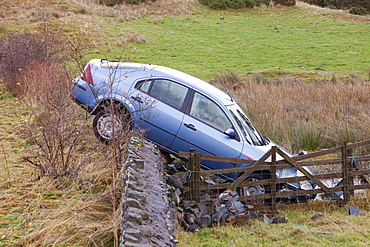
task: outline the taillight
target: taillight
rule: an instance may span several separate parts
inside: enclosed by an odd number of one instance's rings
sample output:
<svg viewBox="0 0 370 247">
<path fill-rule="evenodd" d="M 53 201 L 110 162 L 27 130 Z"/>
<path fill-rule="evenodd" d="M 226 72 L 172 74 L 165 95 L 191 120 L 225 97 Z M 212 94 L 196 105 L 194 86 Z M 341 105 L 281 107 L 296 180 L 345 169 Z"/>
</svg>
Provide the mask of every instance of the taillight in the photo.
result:
<svg viewBox="0 0 370 247">
<path fill-rule="evenodd" d="M 81 79 L 82 79 L 92 85 L 94 85 L 93 82 L 92 74 L 91 72 L 91 68 L 90 64 L 88 64 L 85 69 L 82 75 L 81 74 Z"/>
</svg>

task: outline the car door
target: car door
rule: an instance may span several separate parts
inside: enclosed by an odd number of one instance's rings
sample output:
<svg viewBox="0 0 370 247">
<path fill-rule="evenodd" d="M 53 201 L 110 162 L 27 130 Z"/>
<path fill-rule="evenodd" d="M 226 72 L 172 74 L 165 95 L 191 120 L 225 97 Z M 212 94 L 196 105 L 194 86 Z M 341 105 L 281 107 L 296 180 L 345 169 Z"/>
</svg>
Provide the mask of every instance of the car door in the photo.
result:
<svg viewBox="0 0 370 247">
<path fill-rule="evenodd" d="M 151 141 L 163 147 L 169 148 L 174 140 L 182 121 L 184 113 L 181 110 L 184 101 L 188 91 L 188 88 L 173 81 L 165 79 L 156 79 L 152 80 L 146 80 L 138 82 L 135 87 L 138 91 L 134 92 L 131 97 L 135 103 L 137 111 L 137 119 L 134 119 L 134 125 L 145 131 L 145 137 Z"/>
<path fill-rule="evenodd" d="M 239 157 L 243 148 L 243 142 L 233 138 L 232 138 L 224 133 L 226 129 L 233 127 L 229 118 L 221 108 L 213 101 L 209 98 L 197 92 L 194 92 L 191 103 L 185 114 L 178 133 L 175 140 L 171 146 L 172 150 L 188 152 L 190 148 L 194 148 L 196 152 L 199 152 L 203 154 L 237 158 Z M 234 167 L 234 164 L 222 162 L 205 161 L 202 162 L 203 168 L 210 169 L 217 169 Z"/>
</svg>

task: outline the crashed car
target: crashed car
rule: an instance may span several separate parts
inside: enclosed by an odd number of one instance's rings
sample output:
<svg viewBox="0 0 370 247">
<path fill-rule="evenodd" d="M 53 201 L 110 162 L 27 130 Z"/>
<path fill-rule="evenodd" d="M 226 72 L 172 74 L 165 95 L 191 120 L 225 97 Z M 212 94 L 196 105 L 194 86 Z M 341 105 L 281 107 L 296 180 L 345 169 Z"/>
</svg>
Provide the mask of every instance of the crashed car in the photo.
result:
<svg viewBox="0 0 370 247">
<path fill-rule="evenodd" d="M 111 62 L 106 60 L 94 59 L 87 64 L 83 73 L 73 81 L 72 92 L 73 98 L 95 117 L 93 121 L 93 128 L 96 135 L 101 141 L 109 143 L 125 128 L 145 130 L 145 138 L 159 147 L 163 153 L 177 156 L 180 151 L 188 152 L 192 147 L 197 152 L 209 155 L 256 160 L 260 158 L 276 144 L 267 138 L 261 135 L 243 110 L 231 96 L 208 83 L 190 75 L 173 69 L 157 65 L 120 62 Z M 208 161 L 204 160 L 201 165 L 203 169 L 216 169 L 240 167 L 245 165 L 232 163 Z M 276 178 L 294 177 L 298 175 L 295 168 L 277 169 Z M 263 185 L 259 187 L 248 187 L 243 189 L 245 195 L 266 193 Z M 271 176 L 270 171 L 265 171 L 250 175 L 249 179 L 253 180 L 265 178 Z M 224 174 L 229 181 L 235 181 L 238 174 Z M 300 189 L 298 184 L 289 184 L 296 189 Z M 114 111 L 107 106 L 114 104 Z"/>
</svg>

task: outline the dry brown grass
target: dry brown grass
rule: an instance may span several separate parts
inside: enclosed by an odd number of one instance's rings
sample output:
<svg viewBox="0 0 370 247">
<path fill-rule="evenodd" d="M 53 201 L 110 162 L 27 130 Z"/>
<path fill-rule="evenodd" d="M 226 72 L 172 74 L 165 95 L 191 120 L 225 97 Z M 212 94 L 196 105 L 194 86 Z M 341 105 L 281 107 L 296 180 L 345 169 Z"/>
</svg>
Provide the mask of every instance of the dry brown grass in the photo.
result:
<svg viewBox="0 0 370 247">
<path fill-rule="evenodd" d="M 120 183 L 122 174 L 121 163 L 117 161 L 117 149 L 98 143 L 88 127 L 83 133 L 83 137 L 78 144 L 78 150 L 79 158 L 75 158 L 76 166 L 80 167 L 79 173 L 74 176 L 62 176 L 57 178 L 45 176 L 38 180 L 38 174 L 31 163 L 20 161 L 19 153 L 14 153 L 7 143 L 2 142 L 7 160 L 1 163 L 0 170 L 1 186 L 0 203 L 0 217 L 1 221 L 0 228 L 0 246 L 69 246 L 73 245 L 88 246 L 115 246 L 118 240 L 118 234 L 120 222 Z M 20 138 L 11 141 L 13 146 L 24 146 L 24 141 Z M 17 151 L 24 155 L 29 154 L 25 149 Z M 23 121 L 27 120 L 27 116 L 23 116 Z M 6 127 L 1 125 L 1 132 Z M 37 147 L 29 146 L 30 150 Z M 13 156 L 19 157 L 13 160 Z M 17 106 L 18 110 L 22 108 Z"/>
<path fill-rule="evenodd" d="M 0 22 L 5 21 L 4 23 L 11 21 L 28 20 L 32 22 L 40 22 L 54 18 L 62 18 L 62 17 L 74 15 L 75 19 L 79 19 L 81 14 L 108 17 L 114 17 L 122 21 L 127 21 L 145 17 L 151 15 L 189 15 L 195 12 L 193 4 L 197 1 L 193 0 L 184 1 L 174 0 L 158 0 L 152 3 L 141 3 L 136 5 L 124 4 L 111 7 L 103 5 L 99 5 L 97 1 L 83 0 L 2 0 L 2 8 L 0 11 Z"/>
<path fill-rule="evenodd" d="M 121 171 L 124 154 L 124 146 L 116 145 L 107 146 L 98 142 L 90 129 L 92 119 L 70 99 L 70 88 L 73 74 L 64 67 L 61 60 L 55 60 L 45 54 L 53 54 L 47 49 L 36 50 L 29 55 L 30 61 L 21 67 L 23 50 L 32 50 L 30 45 L 11 46 L 14 42 L 9 42 L 9 50 L 15 51 L 12 55 L 15 68 L 9 76 L 16 79 L 8 89 L 14 90 L 19 98 L 12 97 L 11 93 L 1 87 L 1 97 L 3 108 L 0 126 L 1 135 L 8 136 L 0 141 L 4 160 L 0 164 L 0 220 L 0 245 L 11 246 L 68 246 L 73 245 L 90 246 L 114 246 L 118 241 L 118 233 L 120 221 L 120 206 Z M 28 41 L 26 33 L 19 36 L 21 41 Z M 48 43 L 44 48 L 64 43 Z M 41 45 L 42 41 L 38 40 L 34 43 Z M 9 65 L 9 59 L 2 65 Z M 53 34 L 48 32 L 45 37 Z M 33 53 L 39 56 L 32 57 Z M 9 132 L 16 135 L 7 135 Z"/>
<path fill-rule="evenodd" d="M 295 152 L 302 148 L 310 150 L 341 145 L 342 141 L 355 142 L 370 139 L 370 112 L 369 103 L 370 83 L 355 76 L 350 76 L 338 79 L 334 77 L 330 79 L 315 79 L 312 83 L 307 83 L 295 78 L 282 78 L 268 79 L 261 75 L 256 75 L 245 79 L 240 79 L 240 83 L 218 83 L 217 85 L 231 94 L 247 112 L 255 124 L 265 136 L 272 137 L 283 146 Z"/>
</svg>

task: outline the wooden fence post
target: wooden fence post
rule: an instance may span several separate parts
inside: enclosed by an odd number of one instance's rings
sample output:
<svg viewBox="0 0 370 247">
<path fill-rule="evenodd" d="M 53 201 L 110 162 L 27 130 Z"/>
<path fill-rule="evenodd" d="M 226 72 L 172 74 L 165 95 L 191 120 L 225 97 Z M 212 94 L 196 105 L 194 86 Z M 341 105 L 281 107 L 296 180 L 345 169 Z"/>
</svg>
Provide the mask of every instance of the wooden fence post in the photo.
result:
<svg viewBox="0 0 370 247">
<path fill-rule="evenodd" d="M 189 183 L 189 189 L 190 189 L 188 193 L 188 200 L 192 200 L 194 199 L 194 195 L 195 183 L 194 174 L 193 174 L 195 170 L 195 150 L 191 148 L 189 151 L 190 153 L 190 155 L 188 163 L 188 167 L 189 177 L 188 175 Z"/>
<path fill-rule="evenodd" d="M 350 181 L 348 171 L 349 173 L 349 164 L 347 161 L 348 153 L 347 146 L 347 142 L 345 141 L 343 141 L 342 152 L 342 163 L 343 181 L 343 200 L 344 198 L 343 204 L 345 204 L 349 202 L 350 196 L 349 185 L 350 187 Z"/>
<path fill-rule="evenodd" d="M 347 158 L 350 157 L 351 157 L 351 163 L 350 161 L 348 165 L 349 171 L 351 171 L 355 170 L 356 165 L 355 162 L 356 162 L 353 156 L 353 149 L 348 149 L 347 147 Z M 349 179 L 349 183 L 351 186 L 351 188 L 354 184 L 354 177 L 350 176 Z M 354 195 L 354 190 L 350 188 L 349 191 L 350 197 L 351 199 Z"/>
<path fill-rule="evenodd" d="M 276 164 L 277 148 L 276 146 L 272 146 L 271 163 L 271 180 L 270 184 L 271 192 L 271 206 L 273 211 L 276 210 Z"/>
<path fill-rule="evenodd" d="M 200 162 L 201 164 L 200 159 L 201 161 L 200 156 L 201 155 L 200 153 L 196 153 L 195 156 L 195 162 L 194 173 L 193 179 L 194 177 L 194 193 L 195 201 L 199 203 L 200 201 Z"/>
</svg>

